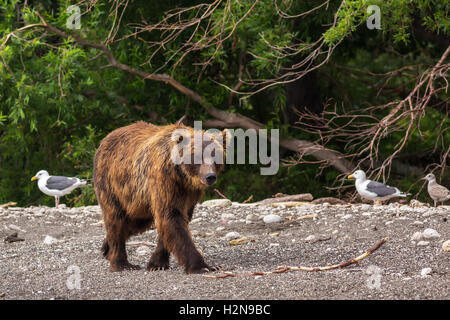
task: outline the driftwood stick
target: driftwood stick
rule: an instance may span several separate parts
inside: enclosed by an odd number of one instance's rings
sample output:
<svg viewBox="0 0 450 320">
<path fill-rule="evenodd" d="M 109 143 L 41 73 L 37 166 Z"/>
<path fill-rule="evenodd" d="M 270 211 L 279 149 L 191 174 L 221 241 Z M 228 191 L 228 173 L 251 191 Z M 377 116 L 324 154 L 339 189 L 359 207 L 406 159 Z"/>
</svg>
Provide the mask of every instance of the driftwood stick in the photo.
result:
<svg viewBox="0 0 450 320">
<path fill-rule="evenodd" d="M 224 199 L 228 199 L 226 196 L 221 193 L 218 189 L 214 189 L 214 191 L 218 194 Z"/>
<path fill-rule="evenodd" d="M 229 272 L 225 272 L 219 275 L 211 275 L 207 274 L 202 276 L 209 278 L 220 279 L 229 277 L 248 276 L 254 276 L 274 274 L 283 273 L 289 271 L 306 271 L 311 272 L 322 271 L 326 271 L 341 268 L 343 268 L 356 263 L 366 258 L 382 246 L 389 239 L 385 238 L 375 244 L 374 246 L 364 253 L 357 257 L 348 261 L 338 264 L 321 267 L 314 267 L 292 266 L 278 266 L 274 271 L 262 272 L 258 272 L 238 274 Z"/>
<path fill-rule="evenodd" d="M 13 207 L 17 205 L 17 203 L 15 202 L 7 202 L 9 203 L 2 204 L 1 203 L 0 208 L 4 208 Z"/>
<path fill-rule="evenodd" d="M 312 201 L 311 203 L 314 204 L 322 204 L 326 202 L 332 205 L 339 204 L 347 204 L 347 202 L 343 201 L 343 200 L 332 197 L 322 197 L 324 198 L 319 198 Z"/>
<path fill-rule="evenodd" d="M 284 202 L 306 201 L 310 201 L 313 200 L 313 196 L 309 193 L 305 193 L 303 194 L 291 195 L 280 197 L 270 198 L 257 202 L 253 203 L 259 205 L 275 203 Z"/>
</svg>

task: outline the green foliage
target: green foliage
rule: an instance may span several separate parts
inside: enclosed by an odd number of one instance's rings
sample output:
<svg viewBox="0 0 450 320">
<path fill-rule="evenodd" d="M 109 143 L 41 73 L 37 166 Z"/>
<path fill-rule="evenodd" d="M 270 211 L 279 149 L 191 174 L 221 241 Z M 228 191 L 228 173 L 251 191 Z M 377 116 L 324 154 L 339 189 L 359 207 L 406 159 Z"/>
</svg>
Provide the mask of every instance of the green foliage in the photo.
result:
<svg viewBox="0 0 450 320">
<path fill-rule="evenodd" d="M 72 31 L 66 29 L 67 7 L 79 1 L 57 0 L 29 1 L 27 7 L 22 0 L 0 0 L 0 202 L 17 201 L 20 205 L 41 204 L 52 205 L 53 199 L 41 194 L 29 180 L 38 170 L 46 169 L 52 174 L 92 178 L 92 163 L 96 148 L 103 137 L 114 129 L 138 120 L 149 120 L 152 111 L 160 116 L 156 122 L 162 124 L 174 122 L 187 111 L 191 119 L 209 119 L 204 109 L 166 84 L 142 79 L 105 65 L 109 63 L 97 50 L 77 45 L 72 38 L 64 39 L 38 27 L 12 32 L 27 25 L 41 23 L 37 11 L 51 24 L 67 32 L 76 32 L 80 37 L 100 43 L 116 30 L 116 41 L 107 43 L 109 48 L 120 62 L 147 72 L 168 73 L 185 86 L 199 93 L 211 104 L 221 109 L 240 113 L 265 124 L 267 128 L 279 128 L 282 136 L 310 140 L 316 137 L 291 127 L 294 122 L 286 122 L 282 116 L 287 104 L 285 85 L 274 86 L 262 93 L 241 100 L 235 97 L 229 106 L 230 92 L 218 82 L 233 88 L 238 82 L 241 55 L 245 56 L 244 80 L 274 78 L 285 72 L 288 67 L 311 52 L 306 50 L 299 54 L 291 48 L 304 48 L 322 38 L 328 48 L 337 45 L 329 62 L 317 70 L 318 84 L 312 95 L 318 95 L 323 102 L 331 99 L 347 110 L 357 111 L 368 105 L 377 105 L 401 98 L 413 87 L 417 76 L 435 62 L 445 49 L 434 37 L 447 39 L 450 34 L 448 1 L 428 0 L 407 1 L 351 0 L 340 6 L 341 1 L 334 1 L 310 14 L 297 18 L 281 18 L 272 0 L 259 1 L 248 15 L 254 1 L 234 1 L 229 9 L 223 2 L 212 15 L 210 38 L 225 36 L 218 43 L 185 55 L 187 41 L 209 44 L 202 34 L 208 26 L 206 22 L 199 24 L 197 33 L 191 38 L 197 24 L 187 28 L 175 39 L 158 52 L 147 44 L 161 40 L 166 33 L 157 30 L 128 36 L 136 30 L 136 23 L 155 23 L 161 20 L 168 10 L 195 5 L 202 1 L 130 1 L 122 16 L 123 6 L 119 8 L 121 19 L 118 30 L 113 10 L 117 1 L 96 1 L 82 17 L 80 30 Z M 233 200 L 242 201 L 252 194 L 257 201 L 279 192 L 287 193 L 312 192 L 316 197 L 336 195 L 324 187 L 332 185 L 338 172 L 330 168 L 318 177 L 316 164 L 281 169 L 277 176 L 260 176 L 258 166 L 232 166 L 226 169 L 217 187 Z M 400 157 L 407 163 L 424 167 L 430 162 L 437 162 L 438 154 L 449 146 L 450 130 L 440 137 L 434 129 L 438 126 L 449 127 L 450 123 L 445 114 L 436 109 L 426 113 Z M 293 16 L 317 7 L 317 1 L 278 0 L 278 9 Z M 91 186 L 76 191 L 64 200 L 71 205 L 95 204 L 95 196 Z M 381 8 L 381 30 L 368 30 L 365 25 L 368 5 L 374 4 Z M 400 130 L 382 141 L 380 158 L 388 156 L 402 136 Z M 372 74 L 382 74 L 409 65 L 415 65 L 410 71 L 397 74 L 385 83 Z M 416 177 L 394 177 L 407 188 Z M 333 141 L 328 147 L 343 151 L 345 142 Z M 189 11 L 183 18 L 189 19 L 197 15 L 196 11 Z M 448 93 L 439 92 L 438 99 L 448 99 Z M 245 91 L 251 89 L 245 82 L 239 89 Z M 386 86 L 403 90 L 387 90 L 377 93 Z M 429 36 L 421 37 L 416 28 L 423 28 L 422 33 Z M 380 117 L 387 111 L 381 109 L 375 116 Z M 336 25 L 331 27 L 338 7 Z M 285 151 L 284 157 L 296 156 Z M 88 9 L 84 1 L 82 12 Z M 211 190 L 208 196 L 217 197 Z M 210 61 L 206 68 L 201 64 Z"/>
</svg>

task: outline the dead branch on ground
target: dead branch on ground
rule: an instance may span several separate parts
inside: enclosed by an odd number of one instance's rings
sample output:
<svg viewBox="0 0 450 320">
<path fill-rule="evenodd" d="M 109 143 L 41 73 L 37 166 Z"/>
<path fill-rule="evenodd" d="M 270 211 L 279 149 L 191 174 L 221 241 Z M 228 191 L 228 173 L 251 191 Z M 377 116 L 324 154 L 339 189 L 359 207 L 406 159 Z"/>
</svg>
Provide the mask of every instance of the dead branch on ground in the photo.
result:
<svg viewBox="0 0 450 320">
<path fill-rule="evenodd" d="M 292 266 L 281 266 L 277 267 L 274 271 L 263 272 L 243 273 L 240 274 L 228 272 L 218 275 L 206 274 L 202 276 L 209 278 L 220 279 L 230 277 L 240 277 L 264 276 L 266 275 L 283 273 L 289 271 L 305 271 L 309 272 L 326 271 L 343 268 L 355 264 L 371 255 L 383 245 L 389 239 L 385 238 L 375 244 L 374 246 L 364 253 L 357 257 L 348 261 L 338 264 L 321 267 L 314 267 Z"/>
</svg>

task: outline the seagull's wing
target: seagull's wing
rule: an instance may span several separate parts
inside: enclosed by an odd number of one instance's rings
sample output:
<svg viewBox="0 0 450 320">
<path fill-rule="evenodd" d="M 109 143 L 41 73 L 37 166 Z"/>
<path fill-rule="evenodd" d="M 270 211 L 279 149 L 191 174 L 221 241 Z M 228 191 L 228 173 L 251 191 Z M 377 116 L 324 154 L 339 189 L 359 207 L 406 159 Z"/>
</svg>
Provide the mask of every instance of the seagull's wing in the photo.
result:
<svg viewBox="0 0 450 320">
<path fill-rule="evenodd" d="M 396 193 L 398 189 L 383 184 L 379 182 L 374 181 L 370 181 L 367 185 L 366 188 L 367 190 L 376 194 L 378 195 L 376 196 L 382 197 L 392 195 Z"/>
<path fill-rule="evenodd" d="M 429 191 L 430 195 L 435 197 L 438 198 L 444 198 L 450 195 L 450 191 L 446 188 L 445 187 L 438 184 L 436 184 L 432 186 Z"/>
<path fill-rule="evenodd" d="M 78 182 L 79 180 L 76 178 L 72 178 L 60 176 L 52 176 L 47 180 L 46 185 L 46 187 L 51 190 L 64 190 L 72 186 Z"/>
</svg>

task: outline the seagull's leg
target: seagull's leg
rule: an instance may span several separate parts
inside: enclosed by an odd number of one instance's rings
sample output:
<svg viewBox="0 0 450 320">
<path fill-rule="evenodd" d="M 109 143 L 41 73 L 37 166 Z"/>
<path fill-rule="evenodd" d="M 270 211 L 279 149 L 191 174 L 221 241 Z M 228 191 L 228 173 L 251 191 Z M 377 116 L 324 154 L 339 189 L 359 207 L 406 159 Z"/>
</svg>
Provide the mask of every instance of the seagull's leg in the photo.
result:
<svg viewBox="0 0 450 320">
<path fill-rule="evenodd" d="M 59 202 L 59 197 L 57 196 L 55 196 L 55 208 L 58 208 Z"/>
</svg>

